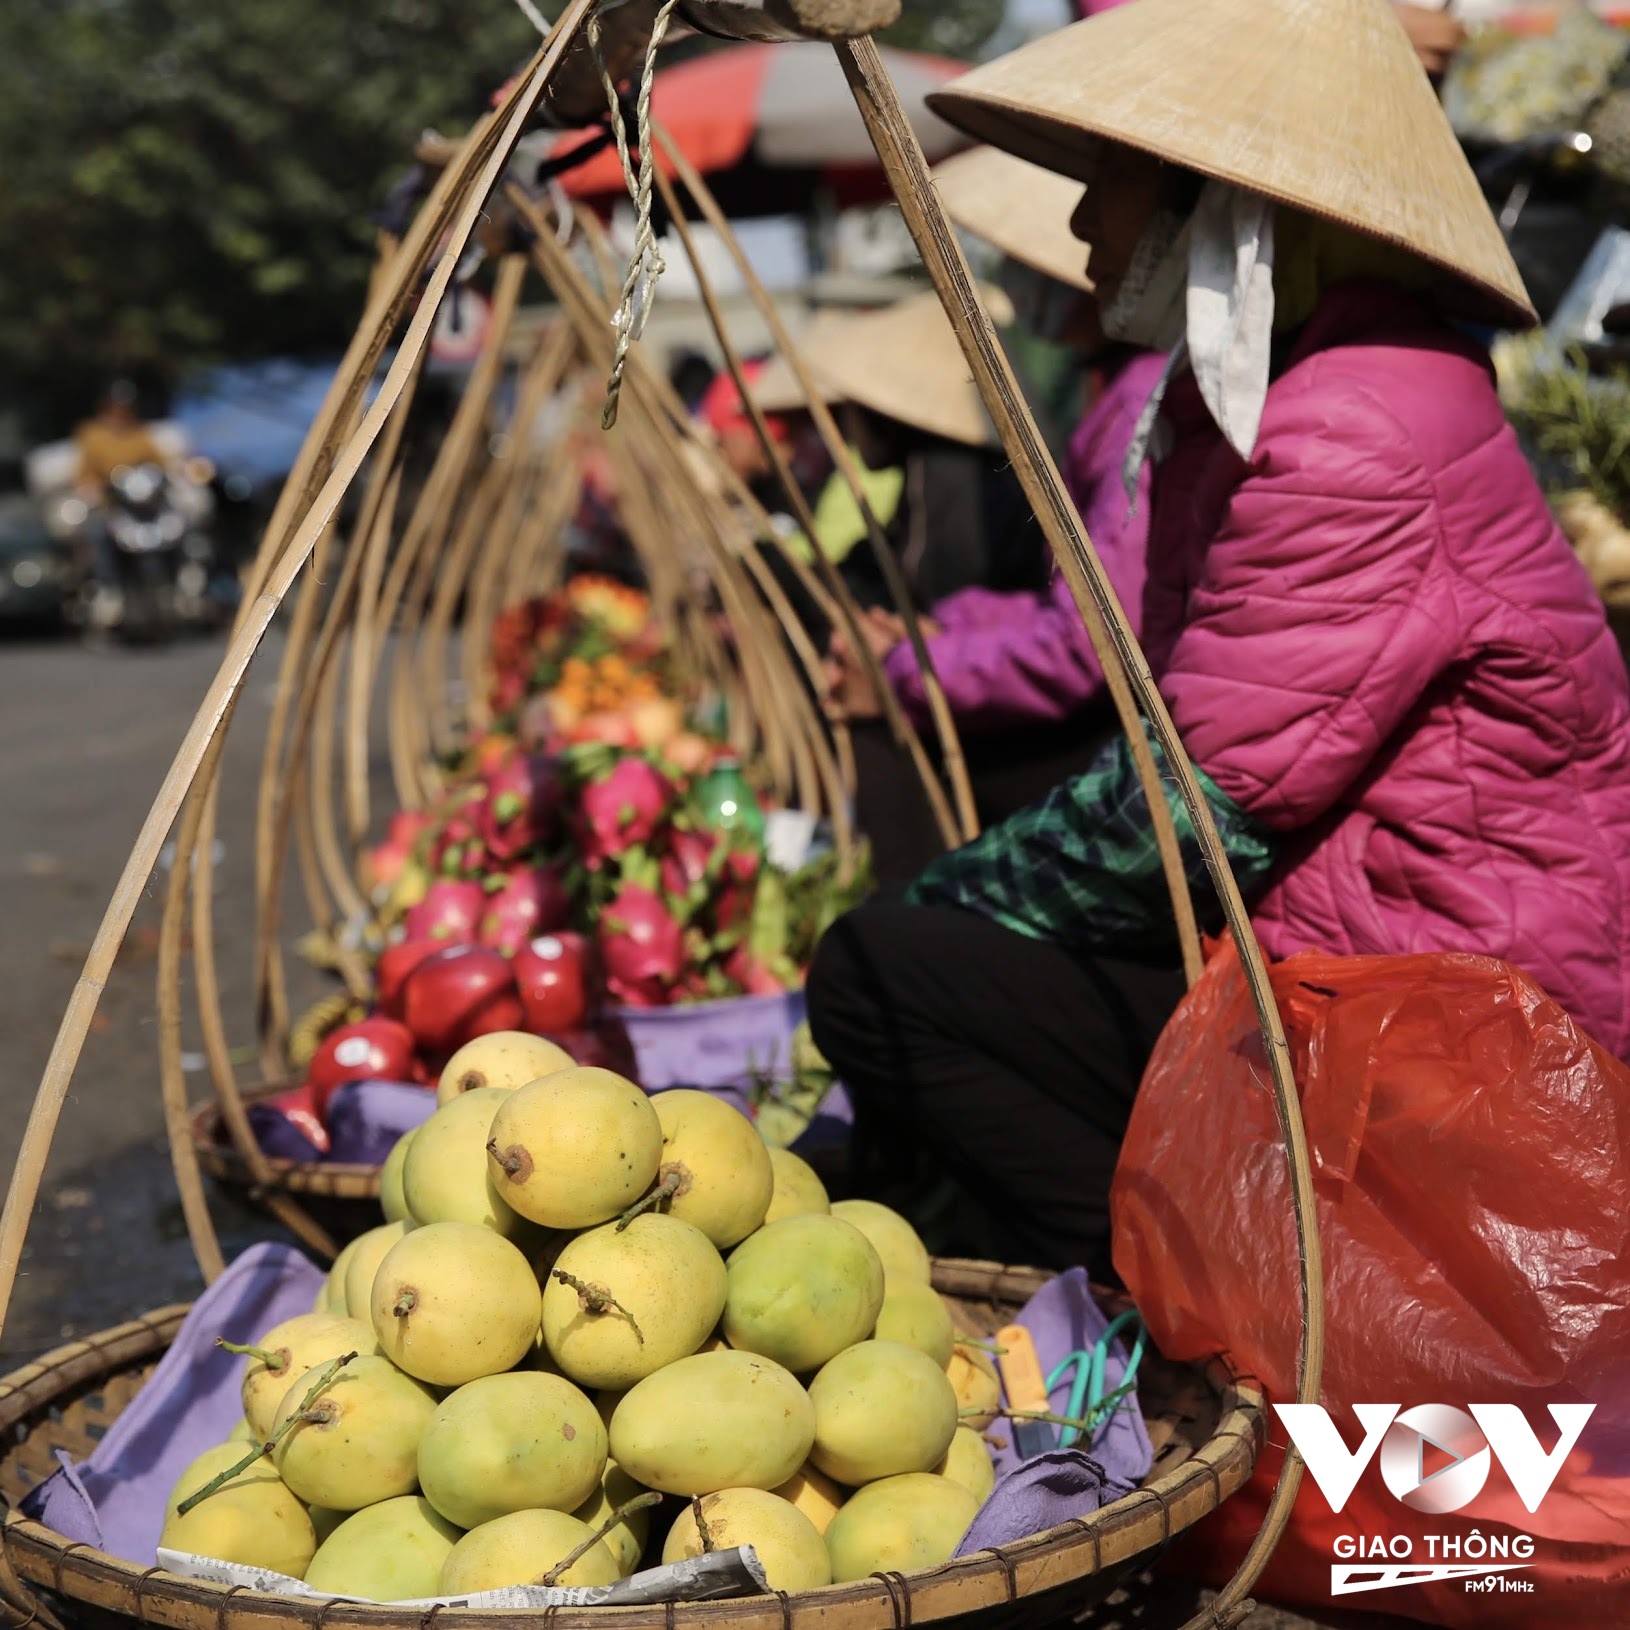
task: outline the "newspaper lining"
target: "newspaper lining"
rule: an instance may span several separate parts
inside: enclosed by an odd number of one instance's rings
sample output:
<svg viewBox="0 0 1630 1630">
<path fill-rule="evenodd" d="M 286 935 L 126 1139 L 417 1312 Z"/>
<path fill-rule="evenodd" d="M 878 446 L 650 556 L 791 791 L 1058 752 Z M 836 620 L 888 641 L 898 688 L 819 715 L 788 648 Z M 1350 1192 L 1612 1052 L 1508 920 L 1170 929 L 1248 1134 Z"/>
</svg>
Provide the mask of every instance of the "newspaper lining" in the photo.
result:
<svg viewBox="0 0 1630 1630">
<path fill-rule="evenodd" d="M 450 1607 L 477 1609 L 537 1609 L 557 1607 L 640 1605 L 670 1601 L 706 1601 L 766 1593 L 769 1587 L 755 1550 L 749 1545 L 703 1555 L 635 1574 L 610 1586 L 582 1587 L 519 1586 L 461 1596 L 415 1599 L 388 1605 L 419 1608 Z M 158 1566 L 183 1577 L 277 1594 L 327 1600 L 367 1602 L 371 1599 L 317 1591 L 292 1576 L 162 1548 L 157 1551 Z"/>
</svg>

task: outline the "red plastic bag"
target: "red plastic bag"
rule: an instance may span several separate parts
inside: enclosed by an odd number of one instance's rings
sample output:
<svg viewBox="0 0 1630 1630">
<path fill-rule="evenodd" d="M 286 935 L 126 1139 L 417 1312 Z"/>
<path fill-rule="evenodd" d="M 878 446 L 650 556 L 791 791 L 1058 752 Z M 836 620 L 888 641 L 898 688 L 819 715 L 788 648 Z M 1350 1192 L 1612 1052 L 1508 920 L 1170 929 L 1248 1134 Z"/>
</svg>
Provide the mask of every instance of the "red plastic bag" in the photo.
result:
<svg viewBox="0 0 1630 1630">
<path fill-rule="evenodd" d="M 1532 1536 L 1532 1564 L 1491 1586 L 1459 1577 L 1341 1596 L 1339 1608 L 1404 1615 L 1449 1626 L 1630 1626 L 1630 1069 L 1591 1042 L 1555 1002 L 1518 970 L 1490 958 L 1441 955 L 1356 959 L 1302 954 L 1272 969 L 1273 988 L 1286 1026 L 1314 1167 L 1327 1289 L 1327 1350 L 1321 1401 L 1351 1452 L 1365 1440 L 1352 1404 L 1518 1405 L 1545 1451 L 1560 1437 L 1546 1405 L 1589 1403 L 1597 1406 L 1536 1513 L 1528 1512 L 1496 1457 L 1481 1491 L 1458 1512 L 1428 1516 L 1395 1499 L 1372 1459 L 1339 1514 L 1305 1475 L 1293 1519 L 1258 1590 L 1270 1600 L 1330 1605 L 1338 1538 L 1385 1539 L 1395 1566 L 1401 1535 L 1416 1565 L 1488 1561 L 1490 1536 Z M 1291 1201 L 1260 1034 L 1237 957 L 1230 946 L 1216 957 L 1161 1036 L 1139 1093 L 1111 1195 L 1116 1264 L 1164 1353 L 1191 1360 L 1224 1351 L 1281 1403 L 1294 1400 L 1300 1305 Z M 1184 1560 L 1205 1578 L 1225 1579 L 1257 1530 L 1288 1439 L 1281 1419 L 1270 1416 L 1269 1445 L 1251 1483 L 1194 1533 Z M 1476 1558 L 1464 1549 L 1474 1530 L 1483 1540 Z M 1433 1556 L 1452 1535 L 1457 1556 Z"/>
</svg>

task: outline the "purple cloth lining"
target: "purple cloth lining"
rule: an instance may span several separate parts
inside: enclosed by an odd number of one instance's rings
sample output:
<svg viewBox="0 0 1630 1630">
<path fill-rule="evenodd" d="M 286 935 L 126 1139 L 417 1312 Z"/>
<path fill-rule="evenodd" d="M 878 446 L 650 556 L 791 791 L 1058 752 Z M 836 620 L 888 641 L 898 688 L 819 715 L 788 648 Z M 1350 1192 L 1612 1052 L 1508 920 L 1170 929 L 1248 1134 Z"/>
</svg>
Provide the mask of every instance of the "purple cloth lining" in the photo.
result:
<svg viewBox="0 0 1630 1630">
<path fill-rule="evenodd" d="M 87 1460 L 76 1465 L 61 1454 L 62 1468 L 23 1500 L 22 1511 L 74 1542 L 91 1545 L 139 1566 L 154 1566 L 168 1495 L 187 1465 L 206 1449 L 225 1441 L 242 1417 L 241 1378 L 244 1359 L 215 1347 L 216 1336 L 251 1342 L 288 1318 L 310 1311 L 325 1276 L 294 1248 L 264 1243 L 246 1250 L 196 1302 L 170 1348 L 131 1404 L 117 1419 Z"/>
<path fill-rule="evenodd" d="M 1006 1444 L 992 1454 L 998 1482 L 956 1551 L 958 1556 L 1023 1538 L 1092 1511 L 1131 1492 L 1149 1471 L 1154 1455 L 1134 1393 L 1083 1449 L 1053 1450 L 1023 1462 L 1014 1447 L 1011 1429 L 1002 1432 L 1000 1418 L 994 1426 Z M 1033 1296 L 1015 1322 L 1030 1330 L 1044 1374 L 1051 1372 L 1071 1351 L 1091 1350 L 1109 1324 L 1091 1295 L 1086 1270 L 1077 1267 L 1051 1281 Z M 1112 1345 L 1106 1365 L 1106 1394 L 1117 1389 L 1124 1377 L 1128 1356 L 1119 1339 Z M 1050 1408 L 1062 1413 L 1069 1400 L 1071 1376 L 1050 1392 Z"/>
<path fill-rule="evenodd" d="M 757 1074 L 778 1078 L 790 1069 L 793 1035 L 806 1016 L 805 992 L 800 988 L 777 995 L 739 998 L 656 1009 L 618 1008 L 615 1015 L 626 1025 L 637 1059 L 640 1081 L 650 1093 L 673 1087 L 734 1088 L 733 1100 L 750 1090 Z"/>
</svg>

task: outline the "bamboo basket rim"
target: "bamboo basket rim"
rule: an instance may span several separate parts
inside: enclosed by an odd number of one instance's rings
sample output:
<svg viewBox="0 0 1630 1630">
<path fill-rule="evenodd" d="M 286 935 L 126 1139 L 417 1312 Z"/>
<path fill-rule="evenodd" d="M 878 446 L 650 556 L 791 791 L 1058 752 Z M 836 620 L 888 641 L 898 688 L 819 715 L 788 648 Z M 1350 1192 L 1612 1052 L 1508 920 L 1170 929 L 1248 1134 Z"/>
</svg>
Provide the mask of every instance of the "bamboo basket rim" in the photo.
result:
<svg viewBox="0 0 1630 1630">
<path fill-rule="evenodd" d="M 379 1197 L 381 1164 L 304 1160 L 265 1156 L 266 1178 L 257 1179 L 248 1162 L 232 1143 L 221 1141 L 215 1134 L 223 1130 L 221 1105 L 213 1096 L 189 1106 L 188 1119 L 194 1147 L 202 1168 L 218 1180 L 255 1193 L 273 1185 L 292 1192 L 326 1198 L 367 1200 Z M 246 1110 L 299 1086 L 298 1080 L 262 1084 L 241 1092 Z M 433 1096 L 434 1086 L 422 1089 Z"/>
<path fill-rule="evenodd" d="M 706 1602 L 543 1610 L 546 1623 L 576 1630 L 594 1626 L 625 1627 L 791 1624 L 797 1614 L 855 1613 L 854 1626 L 942 1622 L 1108 1572 L 1165 1545 L 1243 1486 L 1251 1476 L 1266 1433 L 1266 1404 L 1260 1385 L 1219 1357 L 1186 1368 L 1209 1389 L 1217 1411 L 1215 1427 L 1182 1460 L 1122 1498 L 1042 1532 L 908 1575 L 891 1573 L 809 1591 Z M 512 1610 L 421 1609 L 254 1592 L 140 1567 L 90 1545 L 69 1541 L 43 1523 L 8 1507 L 0 1540 L 21 1578 L 72 1601 L 87 1601 L 143 1621 L 191 1625 L 206 1611 L 220 1630 L 270 1621 L 409 1627 L 419 1630 L 444 1613 L 474 1625 L 513 1624 Z M 178 1302 L 52 1350 L 0 1379 L 0 1430 L 16 1444 L 23 1423 L 73 1390 L 165 1351 L 192 1305 Z M 935 1259 L 934 1285 L 943 1292 L 1012 1305 L 1056 1277 L 1049 1271 L 961 1259 Z M 915 1599 L 942 1590 L 948 1593 L 940 1604 Z"/>
</svg>

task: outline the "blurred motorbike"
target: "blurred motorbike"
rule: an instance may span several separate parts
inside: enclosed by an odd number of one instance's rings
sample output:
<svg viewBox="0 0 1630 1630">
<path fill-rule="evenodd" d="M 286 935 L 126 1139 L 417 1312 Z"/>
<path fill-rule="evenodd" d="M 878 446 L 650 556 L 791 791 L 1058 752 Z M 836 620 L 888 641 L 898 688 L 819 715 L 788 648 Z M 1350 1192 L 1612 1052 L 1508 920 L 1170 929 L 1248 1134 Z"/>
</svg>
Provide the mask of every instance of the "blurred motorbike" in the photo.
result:
<svg viewBox="0 0 1630 1630">
<path fill-rule="evenodd" d="M 87 632 L 116 633 L 130 641 L 163 641 L 181 629 L 212 623 L 218 619 L 211 523 L 215 505 L 209 485 L 214 473 L 207 460 L 192 458 L 169 465 L 147 463 L 119 468 L 109 479 L 100 505 L 93 505 L 72 489 L 58 488 L 46 506 L 49 530 L 72 544 L 76 578 L 68 596 L 68 619 Z"/>
<path fill-rule="evenodd" d="M 190 525 L 171 476 L 161 465 L 150 463 L 117 469 L 108 482 L 102 512 L 121 598 L 118 627 L 127 638 L 157 640 L 168 638 L 179 624 L 197 622 L 206 610 L 210 551 L 208 540 Z"/>
</svg>

